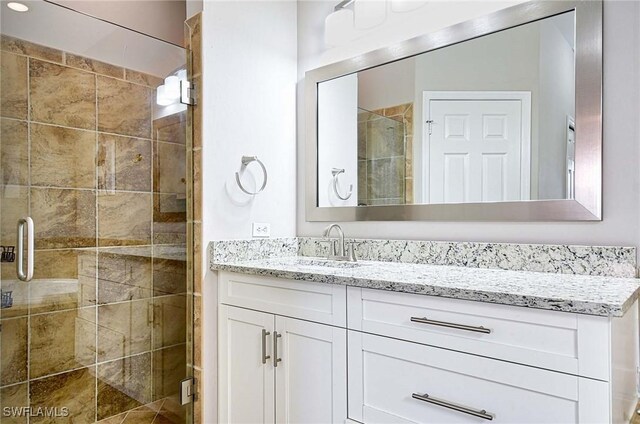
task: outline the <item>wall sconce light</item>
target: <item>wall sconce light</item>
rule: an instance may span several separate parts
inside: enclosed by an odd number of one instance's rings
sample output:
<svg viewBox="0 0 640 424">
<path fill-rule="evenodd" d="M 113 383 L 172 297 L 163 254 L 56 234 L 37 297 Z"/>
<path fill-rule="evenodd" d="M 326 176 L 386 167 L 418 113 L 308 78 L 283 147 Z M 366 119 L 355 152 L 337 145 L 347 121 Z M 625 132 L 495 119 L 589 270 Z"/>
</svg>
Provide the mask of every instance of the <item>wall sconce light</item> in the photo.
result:
<svg viewBox="0 0 640 424">
<path fill-rule="evenodd" d="M 355 27 L 358 29 L 369 29 L 381 24 L 386 20 L 387 8 L 386 0 L 355 0 L 354 4 L 355 18 Z"/>
<path fill-rule="evenodd" d="M 354 12 L 350 9 L 345 8 L 355 0 L 344 0 L 335 7 L 333 12 L 325 18 L 325 44 L 329 47 L 334 47 L 345 43 L 353 38 L 354 34 Z"/>
<path fill-rule="evenodd" d="M 399 12 L 399 13 L 411 11 L 416 9 L 426 4 L 426 1 L 414 0 L 391 0 L 391 10 L 394 12 Z"/>
<path fill-rule="evenodd" d="M 186 71 L 182 70 L 177 72 L 177 75 L 170 75 L 164 79 L 164 83 L 156 88 L 156 103 L 161 106 L 167 106 L 180 101 L 180 83 L 181 79 L 186 80 Z"/>
</svg>

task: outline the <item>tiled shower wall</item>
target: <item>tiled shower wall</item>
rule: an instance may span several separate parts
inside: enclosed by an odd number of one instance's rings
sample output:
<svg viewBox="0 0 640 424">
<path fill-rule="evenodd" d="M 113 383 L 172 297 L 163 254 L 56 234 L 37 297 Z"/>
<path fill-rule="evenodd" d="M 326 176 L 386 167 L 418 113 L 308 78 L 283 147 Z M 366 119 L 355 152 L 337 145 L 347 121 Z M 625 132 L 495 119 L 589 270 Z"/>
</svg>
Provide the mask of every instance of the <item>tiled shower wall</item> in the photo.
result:
<svg viewBox="0 0 640 424">
<path fill-rule="evenodd" d="M 2 263 L 2 291 L 12 291 L 14 306 L 0 310 L 0 406 L 68 407 L 72 422 L 89 422 L 109 418 L 109 422 L 124 422 L 126 410 L 132 423 L 183 422 L 184 410 L 176 404 L 178 383 L 185 375 L 186 341 L 186 189 L 185 156 L 186 112 L 153 121 L 154 88 L 162 82 L 159 78 L 11 38 L 2 35 L 1 85 L 2 245 L 16 245 L 15 225 L 19 216 L 32 216 L 36 226 L 35 276 L 29 284 L 16 281 L 14 263 Z M 26 423 L 26 418 L 2 418 L 2 423 Z M 31 417 L 30 423 L 50 422 L 46 417 Z"/>
<path fill-rule="evenodd" d="M 185 38 L 190 59 L 189 76 L 195 87 L 196 104 L 188 109 L 190 115 L 188 120 L 191 124 L 192 144 L 191 154 L 189 158 L 191 165 L 187 168 L 191 170 L 188 186 L 191 192 L 188 198 L 192 201 L 188 208 L 189 214 L 188 218 L 189 234 L 192 239 L 186 244 L 190 247 L 188 253 L 192 259 L 189 263 L 194 265 L 189 271 L 189 278 L 193 283 L 193 341 L 192 345 L 193 353 L 192 373 L 195 383 L 195 394 L 193 412 L 194 424 L 202 423 L 204 393 L 202 387 L 203 364 L 202 359 L 202 282 L 203 276 L 202 245 L 202 175 L 201 171 L 202 155 L 202 41 L 201 14 L 197 14 L 186 21 L 185 28 Z"/>
<path fill-rule="evenodd" d="M 409 103 L 372 111 L 359 110 L 358 118 L 358 205 L 407 204 L 413 203 L 413 169 L 412 165 L 413 149 L 413 104 Z"/>
</svg>

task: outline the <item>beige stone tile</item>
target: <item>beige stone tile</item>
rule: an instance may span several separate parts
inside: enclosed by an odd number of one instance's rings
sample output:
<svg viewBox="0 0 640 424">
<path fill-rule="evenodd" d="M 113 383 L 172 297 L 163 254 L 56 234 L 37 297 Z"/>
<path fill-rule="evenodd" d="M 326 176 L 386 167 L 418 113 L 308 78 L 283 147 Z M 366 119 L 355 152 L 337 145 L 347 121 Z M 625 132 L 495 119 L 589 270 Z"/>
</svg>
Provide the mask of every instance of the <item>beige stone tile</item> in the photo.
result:
<svg viewBox="0 0 640 424">
<path fill-rule="evenodd" d="M 151 247 L 143 248 L 149 252 L 147 257 L 142 256 L 124 255 L 114 253 L 102 252 L 98 253 L 98 300 L 100 304 L 105 304 L 130 300 L 151 298 L 152 271 L 151 260 Z"/>
<path fill-rule="evenodd" d="M 403 155 L 404 153 L 404 132 L 403 125 L 386 117 L 381 119 L 373 120 L 368 122 L 367 135 L 367 159 L 380 159 Z"/>
<path fill-rule="evenodd" d="M 191 55 L 191 75 L 196 76 L 201 75 L 202 71 L 202 62 L 201 58 L 202 54 L 202 42 L 201 19 L 201 14 L 197 14 L 189 19 L 186 23 L 190 30 L 189 33 L 190 37 L 188 42 Z"/>
<path fill-rule="evenodd" d="M 204 398 L 202 379 L 201 372 L 199 369 L 194 369 L 194 373 L 193 376 L 195 380 L 195 387 L 196 385 L 194 404 L 193 408 L 194 424 L 203 424 L 202 419 L 203 414 Z"/>
<path fill-rule="evenodd" d="M 95 192 L 91 190 L 82 190 L 43 188 L 31 188 L 31 213 L 35 223 L 36 243 L 36 249 L 80 247 L 94 247 L 96 243 L 95 216 Z"/>
<path fill-rule="evenodd" d="M 19 186 L 5 186 L 0 189 L 0 197 L 2 212 L 0 215 L 0 221 L 2 244 L 15 246 L 17 241 L 16 232 L 17 220 L 22 217 L 28 216 L 29 196 L 29 191 L 27 187 Z"/>
<path fill-rule="evenodd" d="M 128 81 L 148 86 L 152 88 L 156 88 L 164 82 L 162 78 L 148 74 L 133 70 L 125 69 L 125 79 Z"/>
<path fill-rule="evenodd" d="M 406 204 L 412 204 L 414 203 L 413 184 L 413 178 L 407 178 L 405 182 L 405 186 L 406 194 L 405 193 Z"/>
<path fill-rule="evenodd" d="M 404 114 L 404 121 L 405 127 L 407 134 L 407 136 L 412 136 L 413 134 L 413 103 L 411 103 Z"/>
<path fill-rule="evenodd" d="M 82 306 L 97 305 L 97 253 L 93 250 L 86 249 L 78 252 L 78 257 L 77 261 L 78 267 L 78 282 L 80 294 L 80 303 Z"/>
<path fill-rule="evenodd" d="M 154 237 L 153 242 L 155 244 L 161 244 L 186 245 L 186 222 L 161 222 L 155 221 L 153 225 L 153 233 Z"/>
<path fill-rule="evenodd" d="M 38 124 L 31 124 L 31 185 L 36 186 L 49 186 L 71 188 L 95 188 L 96 139 L 95 132 Z"/>
<path fill-rule="evenodd" d="M 153 121 L 153 136 L 154 140 L 182 144 L 186 144 L 187 118 L 187 112 L 184 111 L 179 113 L 160 118 Z"/>
<path fill-rule="evenodd" d="M 202 147 L 202 104 L 204 95 L 202 88 L 202 77 L 194 77 L 194 83 L 196 90 L 196 94 L 197 104 L 191 108 L 192 114 L 192 144 L 193 148 L 198 148 Z"/>
<path fill-rule="evenodd" d="M 2 118 L 0 121 L 0 134 L 1 140 L 0 151 L 2 174 L 2 185 L 28 185 L 29 180 L 28 155 L 29 144 L 28 141 L 28 125 L 26 121 L 21 121 Z"/>
<path fill-rule="evenodd" d="M 156 400 L 178 395 L 179 382 L 186 377 L 186 345 L 183 344 L 152 351 L 153 361 L 153 399 Z"/>
<path fill-rule="evenodd" d="M 95 337 L 95 307 L 34 315 L 30 319 L 30 378 L 37 378 L 95 364 L 96 358 Z"/>
<path fill-rule="evenodd" d="M 202 245 L 202 224 L 197 222 L 193 224 L 193 233 L 194 247 L 193 258 L 194 292 L 201 293 L 202 291 L 202 279 L 206 271 L 203 269 L 202 252 L 201 253 Z"/>
<path fill-rule="evenodd" d="M 166 398 L 153 424 L 186 424 L 186 408 L 182 407 L 179 402 L 178 395 L 175 394 Z"/>
<path fill-rule="evenodd" d="M 152 89 L 144 86 L 102 76 L 97 76 L 98 96 L 98 131 L 143 138 L 151 138 Z"/>
<path fill-rule="evenodd" d="M 153 258 L 153 290 L 154 296 L 162 296 L 170 294 L 186 293 L 187 274 L 186 261 L 157 258 Z"/>
<path fill-rule="evenodd" d="M 198 367 L 202 367 L 202 297 L 197 295 L 193 297 L 193 305 L 194 309 L 193 318 L 193 360 L 194 366 Z"/>
<path fill-rule="evenodd" d="M 95 129 L 96 121 L 96 103 L 95 98 L 96 92 L 95 75 L 91 73 L 72 68 L 38 60 L 30 60 L 30 97 L 31 119 L 34 121 L 84 129 Z"/>
<path fill-rule="evenodd" d="M 95 419 L 95 390 L 96 382 L 95 367 L 89 367 L 32 381 L 30 385 L 31 408 L 59 406 L 68 407 L 69 415 L 63 422 L 74 423 L 93 423 Z M 60 419 L 53 417 L 31 417 L 30 423 L 34 424 L 53 423 L 61 423 Z"/>
<path fill-rule="evenodd" d="M 403 104 L 387 108 L 385 108 L 383 112 L 384 116 L 390 117 L 403 116 L 411 105 L 413 104 L 409 103 L 405 103 L 407 104 Z"/>
<path fill-rule="evenodd" d="M 202 219 L 202 150 L 193 150 L 193 219 L 196 221 L 201 221 Z"/>
<path fill-rule="evenodd" d="M 146 410 L 142 411 L 136 410 L 137 411 L 132 411 L 127 414 L 122 424 L 151 424 L 155 422 L 154 420 L 157 414 L 155 411 L 150 410 Z"/>
<path fill-rule="evenodd" d="M 153 193 L 154 203 L 153 218 L 155 223 L 174 222 L 186 222 L 187 216 L 186 212 L 187 206 L 187 200 L 185 194 L 171 194 Z"/>
<path fill-rule="evenodd" d="M 74 283 L 78 279 L 79 257 L 79 250 L 36 250 L 35 255 L 34 279 L 38 284 L 30 284 L 31 296 L 31 314 L 72 309 L 79 307 L 95 305 L 95 287 L 89 287 L 90 293 L 83 293 L 83 290 L 88 290 L 83 285 Z M 83 252 L 83 257 L 90 257 L 95 261 L 95 252 Z M 94 273 L 90 278 L 95 281 L 95 266 Z"/>
<path fill-rule="evenodd" d="M 151 193 L 111 192 L 100 191 L 98 198 L 98 242 L 100 246 L 133 245 L 151 245 L 151 221 L 152 217 L 151 206 Z"/>
<path fill-rule="evenodd" d="M 151 347 L 151 334 L 150 311 L 151 306 L 149 300 L 136 300 L 127 302 L 98 306 L 98 360 L 103 361 L 116 359 L 149 351 Z"/>
<path fill-rule="evenodd" d="M 185 295 L 171 295 L 154 298 L 154 306 L 153 339 L 154 349 L 170 346 L 186 342 L 186 299 Z"/>
<path fill-rule="evenodd" d="M 26 383 L 0 388 L 0 411 L 4 412 L 4 408 L 20 408 L 29 407 L 27 382 Z M 2 414 L 2 424 L 27 424 L 27 417 L 14 414 L 9 416 Z"/>
<path fill-rule="evenodd" d="M 0 56 L 0 90 L 2 94 L 0 102 L 0 115 L 4 117 L 9 117 L 19 119 L 27 119 L 28 87 L 27 58 L 10 53 L 2 52 Z"/>
<path fill-rule="evenodd" d="M 151 141 L 147 139 L 134 138 L 98 133 L 98 188 L 108 190 L 151 191 L 151 166 L 152 162 Z"/>
<path fill-rule="evenodd" d="M 2 327 L 0 334 L 0 385 L 6 385 L 18 383 L 27 380 L 27 368 L 28 328 L 28 319 L 25 317 L 20 317 L 0 320 Z"/>
<path fill-rule="evenodd" d="M 65 53 L 65 64 L 69 66 L 87 71 L 94 72 L 105 76 L 123 79 L 124 77 L 124 69 L 118 66 L 81 56 L 76 55 L 69 53 Z"/>
<path fill-rule="evenodd" d="M 160 142 L 154 142 L 154 154 L 155 158 L 154 175 L 154 191 L 164 193 L 186 194 L 186 149 L 184 145 L 172 143 Z"/>
<path fill-rule="evenodd" d="M 128 413 L 123 413 L 118 415 L 107 418 L 103 420 L 98 421 L 99 424 L 121 424 L 125 418 L 127 414 Z"/>
<path fill-rule="evenodd" d="M 396 198 L 400 198 L 404 197 L 405 166 L 403 157 L 393 157 L 393 158 L 370 160 L 367 164 L 368 170 L 368 186 L 369 200 L 377 199 Z"/>
<path fill-rule="evenodd" d="M 4 308 L 0 309 L 0 318 L 5 319 L 25 316 L 29 314 L 29 283 L 21 281 L 16 278 L 16 263 L 5 263 L 7 262 L 1 264 L 2 268 L 2 280 L 1 284 L 2 292 L 5 294 L 9 292 L 12 299 L 13 306 L 9 308 Z"/>
<path fill-rule="evenodd" d="M 97 408 L 97 419 L 100 420 L 141 406 L 150 402 L 151 398 L 151 352 L 120 359 L 98 365 Z M 154 418 L 156 411 L 146 408 L 142 411 L 152 413 Z"/>
<path fill-rule="evenodd" d="M 32 57 L 34 58 L 61 63 L 63 59 L 63 52 L 59 50 L 33 43 L 23 40 L 5 35 L 1 35 L 1 50 Z"/>
</svg>

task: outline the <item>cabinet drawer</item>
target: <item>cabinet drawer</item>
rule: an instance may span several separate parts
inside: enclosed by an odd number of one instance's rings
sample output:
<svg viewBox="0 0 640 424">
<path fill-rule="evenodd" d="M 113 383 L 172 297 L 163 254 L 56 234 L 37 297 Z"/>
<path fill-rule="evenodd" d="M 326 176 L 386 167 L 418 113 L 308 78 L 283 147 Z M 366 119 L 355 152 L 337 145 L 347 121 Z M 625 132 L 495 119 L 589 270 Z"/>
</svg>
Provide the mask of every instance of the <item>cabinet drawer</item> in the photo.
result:
<svg viewBox="0 0 640 424">
<path fill-rule="evenodd" d="M 368 424 L 377 423 L 472 423 L 489 421 L 500 423 L 609 423 L 609 406 L 608 383 L 432 347 L 348 330 L 349 418 Z"/>
<path fill-rule="evenodd" d="M 386 336 L 475 354 L 601 380 L 609 381 L 609 318 L 477 302 L 349 287 L 348 293 L 348 328 Z"/>
<path fill-rule="evenodd" d="M 290 280 L 225 272 L 219 272 L 219 299 L 220 303 L 296 318 L 342 327 L 346 327 L 346 290 L 345 286 Z"/>
</svg>

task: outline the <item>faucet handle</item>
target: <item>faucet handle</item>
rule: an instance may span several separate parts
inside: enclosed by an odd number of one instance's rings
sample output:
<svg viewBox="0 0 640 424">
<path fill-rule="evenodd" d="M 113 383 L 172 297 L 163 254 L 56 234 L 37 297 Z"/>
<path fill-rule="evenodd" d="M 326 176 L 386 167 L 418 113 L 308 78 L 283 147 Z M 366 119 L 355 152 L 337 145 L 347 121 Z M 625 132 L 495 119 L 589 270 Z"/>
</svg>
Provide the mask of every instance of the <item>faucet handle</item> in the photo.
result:
<svg viewBox="0 0 640 424">
<path fill-rule="evenodd" d="M 353 262 L 357 262 L 356 251 L 355 246 L 356 248 L 356 243 L 354 242 L 350 242 L 346 243 L 348 247 L 347 250 L 347 254 L 349 258 L 349 261 Z"/>
</svg>

